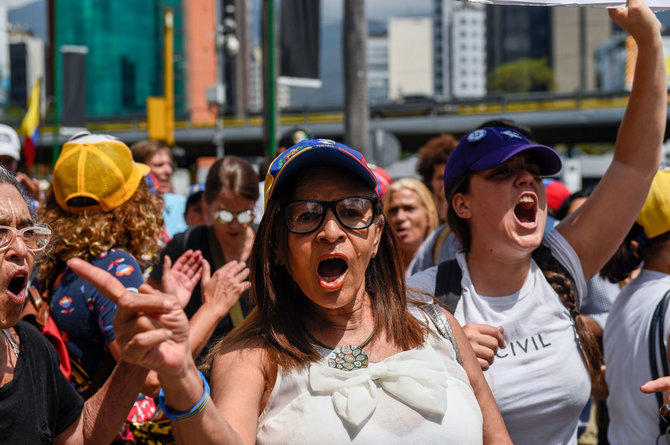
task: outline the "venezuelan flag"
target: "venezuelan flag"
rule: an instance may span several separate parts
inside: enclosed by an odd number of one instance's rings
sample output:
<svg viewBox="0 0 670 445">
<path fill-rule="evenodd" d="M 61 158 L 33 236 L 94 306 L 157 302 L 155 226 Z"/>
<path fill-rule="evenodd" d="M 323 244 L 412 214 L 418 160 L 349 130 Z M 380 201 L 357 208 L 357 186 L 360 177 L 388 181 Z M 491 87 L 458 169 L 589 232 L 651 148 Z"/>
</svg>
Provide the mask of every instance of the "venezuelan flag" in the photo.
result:
<svg viewBox="0 0 670 445">
<path fill-rule="evenodd" d="M 40 123 L 39 104 L 41 78 L 38 78 L 35 83 L 28 98 L 27 111 L 21 123 L 21 133 L 24 137 L 24 143 L 23 150 L 24 158 L 28 167 L 33 165 L 36 154 L 38 131 Z"/>
</svg>

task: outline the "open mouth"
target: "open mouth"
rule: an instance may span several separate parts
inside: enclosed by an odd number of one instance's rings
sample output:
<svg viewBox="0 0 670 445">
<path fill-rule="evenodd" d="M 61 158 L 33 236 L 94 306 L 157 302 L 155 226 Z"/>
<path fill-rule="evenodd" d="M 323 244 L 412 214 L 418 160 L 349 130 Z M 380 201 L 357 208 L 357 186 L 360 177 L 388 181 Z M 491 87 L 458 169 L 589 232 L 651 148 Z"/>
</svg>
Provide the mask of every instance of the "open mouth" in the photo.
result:
<svg viewBox="0 0 670 445">
<path fill-rule="evenodd" d="M 348 263 L 345 256 L 328 256 L 320 260 L 317 271 L 320 287 L 331 290 L 340 288 L 343 284 L 344 279 L 348 270 Z"/>
<path fill-rule="evenodd" d="M 536 211 L 537 207 L 535 199 L 530 196 L 526 195 L 521 198 L 514 208 L 514 213 L 518 220 L 522 223 L 534 223 L 536 218 Z"/>
<path fill-rule="evenodd" d="M 21 273 L 18 273 L 10 280 L 7 289 L 14 299 L 18 302 L 22 303 L 25 298 L 26 277 L 27 276 Z"/>
<path fill-rule="evenodd" d="M 399 238 L 403 238 L 407 235 L 408 231 L 408 229 L 404 228 L 396 228 L 396 234 Z"/>
</svg>

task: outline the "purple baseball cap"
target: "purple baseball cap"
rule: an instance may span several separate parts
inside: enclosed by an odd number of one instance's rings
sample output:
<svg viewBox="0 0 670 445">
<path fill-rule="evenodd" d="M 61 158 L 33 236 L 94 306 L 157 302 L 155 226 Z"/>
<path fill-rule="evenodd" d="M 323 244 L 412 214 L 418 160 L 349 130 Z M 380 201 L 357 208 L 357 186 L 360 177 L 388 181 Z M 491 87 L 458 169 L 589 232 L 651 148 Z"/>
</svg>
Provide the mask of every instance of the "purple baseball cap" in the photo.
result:
<svg viewBox="0 0 670 445">
<path fill-rule="evenodd" d="M 449 157 L 445 168 L 444 189 L 444 194 L 448 201 L 459 179 L 469 170 L 478 171 L 490 169 L 502 164 L 512 157 L 522 152 L 527 152 L 538 166 L 542 176 L 553 175 L 561 170 L 561 160 L 558 154 L 549 147 L 529 142 L 525 136 L 515 129 L 504 127 L 485 127 L 470 132 L 463 137 Z"/>
<path fill-rule="evenodd" d="M 339 167 L 349 171 L 360 178 L 379 194 L 378 182 L 374 172 L 368 165 L 362 154 L 343 144 L 326 139 L 312 139 L 301 141 L 284 152 L 273 161 L 269 168 L 266 176 L 264 193 L 265 199 L 265 207 L 276 191 L 282 188 L 287 181 L 301 171 L 319 166 L 328 166 Z"/>
</svg>

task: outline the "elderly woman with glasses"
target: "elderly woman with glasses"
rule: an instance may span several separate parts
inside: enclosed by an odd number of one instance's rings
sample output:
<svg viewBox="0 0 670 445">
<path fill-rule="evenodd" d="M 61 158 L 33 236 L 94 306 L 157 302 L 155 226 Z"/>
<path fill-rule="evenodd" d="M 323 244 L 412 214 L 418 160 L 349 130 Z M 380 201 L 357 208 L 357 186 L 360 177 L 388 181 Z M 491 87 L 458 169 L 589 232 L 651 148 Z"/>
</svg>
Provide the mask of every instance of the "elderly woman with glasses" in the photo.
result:
<svg viewBox="0 0 670 445">
<path fill-rule="evenodd" d="M 254 218 L 253 209 L 259 195 L 258 176 L 251 165 L 244 159 L 233 156 L 227 156 L 216 161 L 211 167 L 206 178 L 203 204 L 211 224 L 192 227 L 185 232 L 177 235 L 168 243 L 161 255 L 160 263 L 154 267 L 147 282 L 157 288 L 164 290 L 162 283 L 163 265 L 166 259 L 172 263 L 186 253 L 202 263 L 202 277 L 196 285 L 184 310 L 191 321 L 191 335 L 192 349 L 195 354 L 204 356 L 209 347 L 241 323 L 250 308 L 246 292 L 249 287 L 247 262 L 250 255 L 255 235 L 253 222 Z"/>
<path fill-rule="evenodd" d="M 475 356 L 455 319 L 434 304 L 408 310 L 401 258 L 394 246 L 398 243 L 381 210 L 376 178 L 359 153 L 339 143 L 321 139 L 302 141 L 273 161 L 265 181 L 265 210 L 250 259 L 252 293 L 257 305 L 244 322 L 211 350 L 203 370 L 209 375 L 209 381 L 197 371 L 188 348 L 186 322 L 177 305 L 169 315 L 135 314 L 137 329 L 128 333 L 128 344 L 141 344 L 145 352 L 129 354 L 128 360 L 157 369 L 164 391 L 159 397 L 172 424 L 176 440 L 186 443 L 257 443 L 434 442 L 459 444 L 486 443 L 509 443 L 508 435 Z M 83 263 L 70 265 L 114 298 L 125 298 L 126 291 Z M 170 302 L 169 296 L 147 292 L 147 297 Z"/>
<path fill-rule="evenodd" d="M 123 423 L 145 381 L 148 370 L 124 361 L 119 362 L 102 388 L 85 403 L 60 370 L 58 355 L 46 338 L 31 325 L 20 320 L 27 298 L 26 287 L 37 261 L 44 258 L 43 252 L 51 237 L 51 229 L 36 223 L 21 187 L 13 174 L 0 167 L 0 330 L 0 429 L 3 443 L 110 443 Z M 164 310 L 162 304 L 136 306 L 132 309 L 158 312 Z M 120 332 L 126 332 L 129 328 L 123 320 L 117 320 Z M 122 301 L 118 301 L 121 313 L 128 306 Z M 107 272 L 96 268 L 100 272 L 111 277 Z M 125 285 L 115 282 L 125 290 Z"/>
</svg>

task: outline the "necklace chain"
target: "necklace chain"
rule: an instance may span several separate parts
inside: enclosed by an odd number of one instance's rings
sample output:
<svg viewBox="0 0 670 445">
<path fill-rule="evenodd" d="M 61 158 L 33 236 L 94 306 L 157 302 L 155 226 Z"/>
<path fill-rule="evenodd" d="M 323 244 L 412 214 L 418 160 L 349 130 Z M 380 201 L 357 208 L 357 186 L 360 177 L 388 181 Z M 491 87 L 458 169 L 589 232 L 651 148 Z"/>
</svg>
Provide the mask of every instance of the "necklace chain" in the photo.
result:
<svg viewBox="0 0 670 445">
<path fill-rule="evenodd" d="M 305 331 L 310 339 L 317 345 L 323 348 L 332 350 L 336 349 L 329 346 L 328 346 L 321 342 L 317 339 L 307 330 L 305 330 Z M 363 343 L 358 346 L 361 350 L 362 349 L 369 344 L 376 332 L 376 328 L 375 327 L 369 336 Z"/>
<path fill-rule="evenodd" d="M 17 359 L 19 355 L 19 351 L 18 346 L 12 339 L 7 329 L 2 329 L 3 332 L 10 344 Z"/>
</svg>

